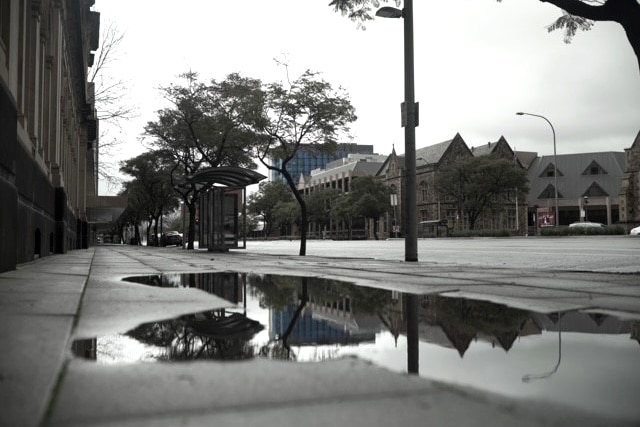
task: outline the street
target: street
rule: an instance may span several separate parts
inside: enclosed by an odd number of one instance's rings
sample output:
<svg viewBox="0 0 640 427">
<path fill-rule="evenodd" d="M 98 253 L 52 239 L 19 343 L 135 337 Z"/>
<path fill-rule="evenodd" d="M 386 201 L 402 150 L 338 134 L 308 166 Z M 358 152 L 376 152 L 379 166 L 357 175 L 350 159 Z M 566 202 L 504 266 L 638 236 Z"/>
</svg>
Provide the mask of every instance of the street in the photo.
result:
<svg viewBox="0 0 640 427">
<path fill-rule="evenodd" d="M 542 270 L 610 272 L 619 273 L 640 273 L 640 238 L 628 236 L 581 236 L 577 237 L 546 238 L 540 237 L 505 238 L 462 238 L 418 239 L 418 256 L 420 262 L 431 262 L 439 264 L 455 264 L 460 265 Z M 307 245 L 307 256 L 358 258 L 369 258 L 391 260 L 404 260 L 404 239 L 391 239 L 377 241 L 348 241 L 308 240 Z M 281 241 L 247 241 L 247 253 L 257 253 L 296 255 L 299 250 L 300 241 Z"/>
</svg>

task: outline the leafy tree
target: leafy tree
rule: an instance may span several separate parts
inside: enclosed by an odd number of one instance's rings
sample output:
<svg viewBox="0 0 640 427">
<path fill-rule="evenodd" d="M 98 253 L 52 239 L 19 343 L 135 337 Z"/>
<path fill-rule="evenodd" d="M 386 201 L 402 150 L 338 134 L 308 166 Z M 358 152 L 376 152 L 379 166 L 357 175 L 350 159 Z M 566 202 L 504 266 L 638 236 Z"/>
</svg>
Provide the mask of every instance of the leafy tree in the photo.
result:
<svg viewBox="0 0 640 427">
<path fill-rule="evenodd" d="M 348 239 L 351 240 L 352 238 L 353 221 L 355 214 L 355 210 L 353 204 L 353 200 L 349 193 L 344 193 L 339 197 L 335 200 L 333 208 L 331 213 L 331 217 L 333 221 L 342 222 L 347 225 L 348 235 Z"/>
<path fill-rule="evenodd" d="M 259 190 L 249 196 L 248 201 L 247 209 L 250 214 L 261 216 L 264 223 L 265 236 L 269 236 L 273 232 L 275 220 L 275 208 L 278 203 L 292 201 L 293 197 L 287 185 L 280 181 L 264 182 L 259 184 Z"/>
<path fill-rule="evenodd" d="M 441 195 L 454 201 L 460 209 L 468 215 L 469 223 L 469 229 L 474 229 L 476 220 L 487 210 L 495 209 L 507 201 L 510 192 L 516 191 L 520 194 L 528 193 L 528 180 L 525 170 L 515 166 L 513 162 L 503 159 L 495 159 L 484 156 L 466 159 L 454 164 L 437 175 L 436 186 Z"/>
<path fill-rule="evenodd" d="M 267 167 L 283 175 L 300 207 L 300 256 L 306 255 L 306 237 L 308 220 L 306 203 L 288 169 L 288 165 L 302 144 L 318 146 L 325 144 L 335 144 L 338 135 L 348 130 L 348 124 L 356 119 L 353 108 L 346 94 L 341 90 L 334 90 L 328 82 L 319 78 L 317 73 L 307 71 L 285 88 L 280 82 L 270 84 L 265 87 L 265 116 L 260 128 L 262 136 L 257 158 Z M 281 161 L 271 165 L 269 159 Z"/>
<path fill-rule="evenodd" d="M 158 236 L 158 230 L 159 220 L 164 214 L 174 210 L 178 207 L 178 201 L 170 181 L 171 160 L 168 152 L 158 151 L 150 151 L 123 162 L 120 171 L 133 177 L 136 182 L 136 187 L 140 193 L 139 200 L 143 205 L 149 220 L 154 223 L 154 235 Z M 158 239 L 156 245 L 160 244 Z"/>
<path fill-rule="evenodd" d="M 351 199 L 354 211 L 357 216 L 373 219 L 374 223 L 374 238 L 378 241 L 377 227 L 380 217 L 386 213 L 389 203 L 389 190 L 383 183 L 370 176 L 364 176 L 353 180 L 349 195 Z"/>
<path fill-rule="evenodd" d="M 185 82 L 183 85 L 173 84 L 160 89 L 170 106 L 157 112 L 158 118 L 145 126 L 145 133 L 153 139 L 152 145 L 169 153 L 173 163 L 170 173 L 170 183 L 182 199 L 189 212 L 188 231 L 188 249 L 194 248 L 196 206 L 200 194 L 209 188 L 186 180 L 187 177 L 207 167 L 229 166 L 248 167 L 256 167 L 251 158 L 256 138 L 249 124 L 255 123 L 262 113 L 262 100 L 261 81 L 243 77 L 238 74 L 230 74 L 221 82 L 212 80 L 208 83 L 199 82 L 196 72 L 188 72 L 181 75 Z"/>
<path fill-rule="evenodd" d="M 141 239 L 139 233 L 139 226 L 143 220 L 148 220 L 148 215 L 147 208 L 148 202 L 146 197 L 146 193 L 139 181 L 133 180 L 124 183 L 120 195 L 127 196 L 128 204 L 123 214 L 126 213 L 129 218 L 129 222 L 135 226 L 136 240 L 136 244 L 141 244 Z M 146 233 L 148 243 L 149 240 L 149 231 L 151 222 L 148 222 Z"/>
<path fill-rule="evenodd" d="M 540 0 L 541 2 L 552 4 L 563 10 L 563 14 L 553 23 L 547 27 L 548 31 L 565 30 L 565 42 L 569 43 L 578 30 L 590 30 L 594 21 L 611 21 L 620 24 L 623 28 L 638 60 L 638 65 L 640 70 L 640 2 L 636 0 Z M 378 8 L 382 4 L 392 0 L 333 0 L 329 4 L 336 11 L 356 22 L 361 26 L 367 21 L 373 19 L 374 8 Z M 401 4 L 401 0 L 393 0 L 397 7 Z"/>
<path fill-rule="evenodd" d="M 312 192 L 305 197 L 305 201 L 308 209 L 308 222 L 316 224 L 323 229 L 331 225 L 334 210 L 336 206 L 336 201 L 342 194 L 340 190 L 332 188 L 326 188 L 321 190 Z"/>
<path fill-rule="evenodd" d="M 284 234 L 293 235 L 293 225 L 300 225 L 301 221 L 300 205 L 296 201 L 290 200 L 292 201 L 284 201 L 278 202 L 274 208 L 273 214 L 275 223 L 278 225 Z"/>
</svg>

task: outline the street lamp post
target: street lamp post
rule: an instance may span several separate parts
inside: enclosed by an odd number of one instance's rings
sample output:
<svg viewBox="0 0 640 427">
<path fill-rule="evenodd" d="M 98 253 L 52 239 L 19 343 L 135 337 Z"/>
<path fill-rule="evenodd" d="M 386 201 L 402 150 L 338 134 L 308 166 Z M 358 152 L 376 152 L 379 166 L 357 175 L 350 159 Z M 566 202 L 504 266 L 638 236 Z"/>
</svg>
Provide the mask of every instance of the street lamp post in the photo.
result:
<svg viewBox="0 0 640 427">
<path fill-rule="evenodd" d="M 406 190 L 405 203 L 405 227 L 406 231 L 405 242 L 405 261 L 418 262 L 417 247 L 416 176 L 415 131 L 418 121 L 418 110 L 415 102 L 414 77 L 414 53 L 413 30 L 413 0 L 405 0 L 403 10 L 391 7 L 382 7 L 376 12 L 376 16 L 387 18 L 403 18 L 404 22 L 404 71 L 405 101 L 402 106 L 402 123 L 405 128 L 405 186 Z"/>
<path fill-rule="evenodd" d="M 544 120 L 548 123 L 551 128 L 553 136 L 553 143 L 554 173 L 555 209 L 555 226 L 559 226 L 559 215 L 558 200 L 557 169 L 556 141 L 556 136 L 554 128 L 551 122 L 544 116 L 530 113 L 522 112 L 517 112 L 516 115 L 526 115 L 540 118 Z"/>
</svg>

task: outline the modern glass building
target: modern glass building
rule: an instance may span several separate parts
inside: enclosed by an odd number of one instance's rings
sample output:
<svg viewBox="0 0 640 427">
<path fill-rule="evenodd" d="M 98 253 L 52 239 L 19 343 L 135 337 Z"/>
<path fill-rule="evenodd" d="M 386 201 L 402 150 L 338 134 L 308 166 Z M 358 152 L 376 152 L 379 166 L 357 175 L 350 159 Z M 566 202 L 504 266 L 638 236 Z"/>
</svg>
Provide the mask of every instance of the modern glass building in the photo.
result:
<svg viewBox="0 0 640 427">
<path fill-rule="evenodd" d="M 296 184 L 299 180 L 301 175 L 310 175 L 312 170 L 325 167 L 329 162 L 346 157 L 350 154 L 373 154 L 373 145 L 363 145 L 352 143 L 342 143 L 337 145 L 336 150 L 330 152 L 321 149 L 321 146 L 313 145 L 301 145 L 296 153 L 295 157 L 287 164 L 287 169 L 291 175 Z M 273 182 L 278 180 L 285 181 L 285 178 L 278 172 L 270 170 L 269 175 L 269 181 Z M 277 167 L 281 167 L 281 161 L 277 160 L 271 159 L 271 164 Z"/>
</svg>

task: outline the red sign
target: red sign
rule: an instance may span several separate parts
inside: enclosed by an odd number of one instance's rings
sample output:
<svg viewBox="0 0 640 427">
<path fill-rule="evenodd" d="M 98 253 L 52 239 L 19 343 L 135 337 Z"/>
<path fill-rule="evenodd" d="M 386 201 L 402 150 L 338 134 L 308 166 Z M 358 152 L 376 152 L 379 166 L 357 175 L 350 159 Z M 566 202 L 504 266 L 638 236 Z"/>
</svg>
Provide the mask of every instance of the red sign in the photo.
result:
<svg viewBox="0 0 640 427">
<path fill-rule="evenodd" d="M 556 225 L 555 218 L 555 214 L 553 208 L 544 207 L 537 209 L 537 223 L 539 228 L 552 227 Z"/>
</svg>

